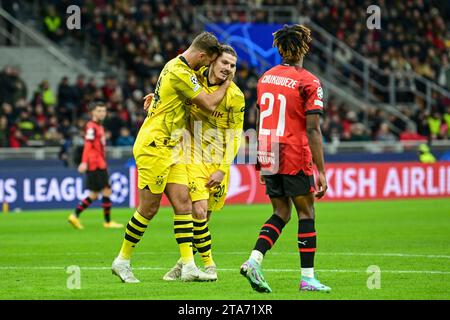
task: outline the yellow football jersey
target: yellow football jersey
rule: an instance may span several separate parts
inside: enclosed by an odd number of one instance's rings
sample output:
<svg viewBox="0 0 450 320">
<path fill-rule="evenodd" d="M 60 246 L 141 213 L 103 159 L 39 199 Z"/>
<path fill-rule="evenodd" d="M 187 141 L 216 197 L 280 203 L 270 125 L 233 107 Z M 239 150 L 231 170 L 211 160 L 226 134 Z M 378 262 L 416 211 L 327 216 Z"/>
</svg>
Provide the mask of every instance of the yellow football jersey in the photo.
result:
<svg viewBox="0 0 450 320">
<path fill-rule="evenodd" d="M 138 135 L 136 139 L 135 146 L 151 145 L 159 145 L 174 146 L 178 144 L 182 138 L 184 130 L 186 126 L 187 117 L 186 108 L 191 104 L 190 100 L 196 97 L 202 90 L 194 70 L 188 64 L 184 57 L 180 55 L 166 63 L 160 74 L 155 90 L 153 99 L 148 111 L 148 115 L 139 131 Z"/>
<path fill-rule="evenodd" d="M 239 148 L 243 126 L 245 106 L 244 94 L 233 81 L 228 89 L 224 98 L 214 112 L 207 112 L 195 105 L 190 108 L 188 125 L 191 136 L 190 147 L 191 145 L 191 160 L 195 163 L 211 163 L 220 164 L 219 168 L 225 172 L 229 169 L 231 163 L 236 155 Z M 208 71 L 208 67 L 203 67 L 197 73 L 197 77 L 203 89 L 207 93 L 211 93 L 218 89 L 219 85 L 210 85 L 207 77 Z"/>
</svg>

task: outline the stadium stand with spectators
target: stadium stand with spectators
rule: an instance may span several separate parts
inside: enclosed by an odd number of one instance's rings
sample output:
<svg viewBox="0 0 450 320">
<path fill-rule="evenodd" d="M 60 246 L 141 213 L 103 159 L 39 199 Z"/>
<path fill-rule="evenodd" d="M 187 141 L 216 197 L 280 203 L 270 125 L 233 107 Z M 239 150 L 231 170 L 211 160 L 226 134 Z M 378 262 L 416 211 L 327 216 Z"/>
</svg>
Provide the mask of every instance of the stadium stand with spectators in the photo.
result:
<svg viewBox="0 0 450 320">
<path fill-rule="evenodd" d="M 188 44 L 191 35 L 197 32 L 193 14 L 195 5 L 219 5 L 231 8 L 235 5 L 248 5 L 256 10 L 251 21 L 266 22 L 268 18 L 259 7 L 268 5 L 291 6 L 310 18 L 356 51 L 367 57 L 387 73 L 398 73 L 400 78 L 405 74 L 400 71 L 412 70 L 446 88 L 450 88 L 450 75 L 449 54 L 450 50 L 449 5 L 442 1 L 435 2 L 441 6 L 434 6 L 427 1 L 418 0 L 390 3 L 380 0 L 383 30 L 368 31 L 365 27 L 366 11 L 350 9 L 356 6 L 367 7 L 371 1 L 363 0 L 335 1 L 331 0 L 298 1 L 245 1 L 231 0 L 223 1 L 179 0 L 160 2 L 131 0 L 126 2 L 94 0 L 39 2 L 39 13 L 42 20 L 42 31 L 51 39 L 60 43 L 71 37 L 81 45 L 85 41 L 95 44 L 98 54 L 106 59 L 108 64 L 126 72 L 124 77 L 108 73 L 101 84 L 80 74 L 74 84 L 66 77 L 62 78 L 58 88 L 50 88 L 45 78 L 37 88 L 27 88 L 18 68 L 4 64 L 0 75 L 0 127 L 5 128 L 0 136 L 0 146 L 19 148 L 25 146 L 50 145 L 61 145 L 82 127 L 89 103 L 93 101 L 105 101 L 110 115 L 105 124 L 110 145 L 130 145 L 145 117 L 142 108 L 142 96 L 154 90 L 159 72 L 164 63 L 184 50 Z M 354 110 L 331 95 L 328 99 L 323 125 L 323 134 L 326 142 L 347 141 L 404 141 L 414 139 L 450 139 L 450 101 L 443 100 L 427 111 L 421 104 L 416 111 L 407 107 L 401 108 L 401 112 L 415 123 L 416 128 L 411 128 L 402 120 L 373 107 Z M 257 71 L 241 62 L 235 80 L 245 95 L 246 108 L 244 129 L 254 128 L 256 124 L 256 84 L 258 77 Z M 79 4 L 82 8 L 83 32 L 58 32 L 58 18 L 64 18 L 69 4 Z M 345 62 L 353 59 L 351 50 L 340 49 L 335 52 L 335 59 Z M 228 21 L 248 21 L 246 15 L 237 10 L 228 17 Z M 401 132 L 393 132 L 387 123 L 394 123 Z M 27 90 L 34 92 L 32 100 L 26 101 Z M 212 10 L 208 15 L 210 19 L 220 15 Z M 409 86 L 407 76 L 402 80 L 405 86 Z M 400 100 L 409 101 L 406 93 Z"/>
</svg>

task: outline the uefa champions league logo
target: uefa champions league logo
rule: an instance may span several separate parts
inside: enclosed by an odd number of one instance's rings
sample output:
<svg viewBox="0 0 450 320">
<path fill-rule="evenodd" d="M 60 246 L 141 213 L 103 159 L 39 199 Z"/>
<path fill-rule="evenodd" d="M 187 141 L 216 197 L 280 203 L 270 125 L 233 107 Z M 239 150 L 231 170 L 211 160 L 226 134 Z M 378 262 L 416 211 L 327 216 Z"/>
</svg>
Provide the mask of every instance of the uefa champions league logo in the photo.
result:
<svg viewBox="0 0 450 320">
<path fill-rule="evenodd" d="M 128 178 L 124 175 L 118 172 L 114 173 L 110 176 L 110 183 L 112 191 L 111 200 L 115 203 L 123 203 L 127 197 L 129 193 L 129 183 Z"/>
</svg>

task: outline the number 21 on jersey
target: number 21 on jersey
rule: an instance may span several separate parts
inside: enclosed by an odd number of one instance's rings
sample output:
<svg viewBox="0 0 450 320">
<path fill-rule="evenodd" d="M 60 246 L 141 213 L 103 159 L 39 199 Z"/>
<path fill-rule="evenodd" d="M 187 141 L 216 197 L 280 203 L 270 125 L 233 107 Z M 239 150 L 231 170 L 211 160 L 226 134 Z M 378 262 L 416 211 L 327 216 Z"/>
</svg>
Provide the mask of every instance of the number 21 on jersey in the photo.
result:
<svg viewBox="0 0 450 320">
<path fill-rule="evenodd" d="M 286 97 L 282 94 L 278 94 L 276 98 L 271 92 L 266 92 L 262 94 L 260 101 L 260 109 L 263 110 L 260 114 L 259 129 L 259 134 L 264 135 L 270 135 L 271 130 L 276 130 L 276 136 L 280 137 L 284 136 L 285 128 L 286 102 Z M 278 119 L 275 119 L 274 110 L 278 108 Z M 274 108 L 276 104 L 276 108 Z"/>
</svg>

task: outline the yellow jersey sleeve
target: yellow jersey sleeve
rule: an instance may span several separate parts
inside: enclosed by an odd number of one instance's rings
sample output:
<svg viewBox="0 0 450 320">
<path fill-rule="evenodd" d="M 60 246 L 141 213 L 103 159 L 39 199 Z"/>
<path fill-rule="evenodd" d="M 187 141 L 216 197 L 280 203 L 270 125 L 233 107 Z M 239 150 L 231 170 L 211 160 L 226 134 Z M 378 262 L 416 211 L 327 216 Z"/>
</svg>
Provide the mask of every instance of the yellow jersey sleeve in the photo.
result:
<svg viewBox="0 0 450 320">
<path fill-rule="evenodd" d="M 191 100 L 195 98 L 202 90 L 201 86 L 196 75 L 193 70 L 191 71 L 184 68 L 178 68 L 172 72 L 171 77 L 171 83 L 173 87 L 178 93 L 187 98 Z"/>
<path fill-rule="evenodd" d="M 226 146 L 223 160 L 218 169 L 224 172 L 228 172 L 230 166 L 237 154 L 240 146 L 242 134 L 244 118 L 245 106 L 245 101 L 244 96 L 240 89 L 236 85 L 227 89 L 231 91 L 227 102 L 227 107 L 229 107 L 229 130 L 227 130 L 226 141 Z"/>
</svg>

